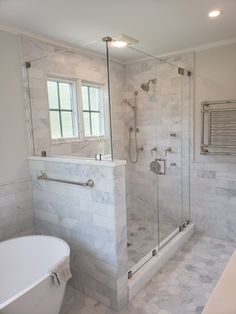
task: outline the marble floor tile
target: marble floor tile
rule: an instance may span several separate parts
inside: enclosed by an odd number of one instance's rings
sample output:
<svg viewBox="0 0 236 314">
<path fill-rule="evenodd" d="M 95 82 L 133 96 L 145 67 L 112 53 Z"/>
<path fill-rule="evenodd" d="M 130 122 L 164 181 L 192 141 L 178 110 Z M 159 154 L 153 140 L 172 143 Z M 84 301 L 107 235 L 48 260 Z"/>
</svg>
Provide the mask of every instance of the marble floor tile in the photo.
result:
<svg viewBox="0 0 236 314">
<path fill-rule="evenodd" d="M 194 235 L 174 257 L 167 262 L 167 263 L 138 294 L 127 307 L 122 310 L 119 314 L 200 314 L 206 303 L 209 296 L 221 274 L 226 264 L 236 247 L 236 244 L 204 236 Z M 114 314 L 116 313 L 100 303 L 69 287 L 68 286 L 60 314 Z"/>
<path fill-rule="evenodd" d="M 142 220 L 138 219 L 136 220 L 132 218 L 132 222 L 128 218 L 127 225 L 128 249 L 128 255 L 129 269 L 143 258 L 147 254 L 153 250 L 158 244 L 158 225 L 157 221 L 153 220 Z M 176 221 L 167 215 L 161 214 L 160 217 L 159 232 L 160 242 L 162 241 L 176 229 L 178 228 L 179 224 L 176 223 Z"/>
</svg>

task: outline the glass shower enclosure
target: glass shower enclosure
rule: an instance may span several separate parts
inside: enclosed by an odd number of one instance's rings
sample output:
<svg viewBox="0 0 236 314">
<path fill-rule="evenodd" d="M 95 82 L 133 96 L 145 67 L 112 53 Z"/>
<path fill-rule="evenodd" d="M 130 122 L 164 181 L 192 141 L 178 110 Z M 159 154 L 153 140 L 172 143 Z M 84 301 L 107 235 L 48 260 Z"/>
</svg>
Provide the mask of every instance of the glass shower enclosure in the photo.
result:
<svg viewBox="0 0 236 314">
<path fill-rule="evenodd" d="M 120 50 L 109 45 L 108 59 L 110 66 L 110 76 L 112 111 L 113 149 L 114 159 L 127 159 L 126 177 L 127 220 L 128 242 L 129 278 L 137 271 L 180 231 L 185 228 L 190 221 L 189 186 L 190 142 L 190 73 L 183 66 L 185 60 L 181 57 L 172 57 L 164 59 L 160 59 L 140 51 L 130 46 Z M 118 79 L 116 59 L 123 59 L 123 83 L 121 87 L 118 83 Z"/>
<path fill-rule="evenodd" d="M 127 246 L 129 262 L 128 269 L 130 276 L 134 273 L 190 222 L 189 201 L 190 129 L 190 91 L 191 73 L 185 69 L 185 56 L 170 57 L 161 59 L 142 52 L 131 46 L 121 49 L 111 47 L 110 41 L 100 42 L 86 48 L 101 51 L 99 56 L 63 47 L 55 46 L 28 38 L 22 38 L 23 60 L 26 66 L 25 73 L 25 81 L 28 101 L 28 116 L 32 155 L 63 156 L 78 158 L 93 158 L 96 154 L 107 160 L 118 159 L 127 160 L 126 175 L 126 196 L 128 241 Z M 72 115 L 76 118 L 70 121 L 62 119 L 60 124 L 66 131 L 73 122 L 73 133 L 70 139 L 52 138 L 52 121 L 50 115 L 55 116 L 60 111 L 61 118 Z M 101 126 L 99 136 L 87 137 L 85 116 L 100 115 Z M 71 106 L 63 108 L 63 104 L 58 101 L 63 99 L 62 86 L 70 88 L 72 97 L 78 99 L 76 108 Z M 92 97 L 91 90 L 100 91 L 101 103 L 93 109 L 84 97 Z M 57 88 L 54 98 L 58 100 L 50 104 L 48 85 Z M 90 121 L 90 129 L 95 125 Z"/>
</svg>

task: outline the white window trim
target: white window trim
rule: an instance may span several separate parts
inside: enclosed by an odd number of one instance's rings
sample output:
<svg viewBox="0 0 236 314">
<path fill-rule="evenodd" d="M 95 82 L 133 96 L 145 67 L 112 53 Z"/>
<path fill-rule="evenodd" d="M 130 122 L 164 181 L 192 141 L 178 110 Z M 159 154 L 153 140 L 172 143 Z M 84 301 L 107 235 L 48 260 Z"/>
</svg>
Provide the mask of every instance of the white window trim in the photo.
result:
<svg viewBox="0 0 236 314">
<path fill-rule="evenodd" d="M 99 88 L 101 92 L 101 98 L 102 108 L 101 112 L 103 116 L 103 120 L 104 134 L 100 136 L 85 136 L 84 131 L 84 126 L 83 124 L 82 131 L 83 137 L 85 141 L 95 140 L 99 141 L 100 140 L 108 140 L 109 138 L 109 136 L 107 124 L 108 119 L 107 118 L 107 112 L 108 114 L 106 103 L 105 104 L 104 88 L 105 84 L 94 82 L 86 80 L 80 80 L 80 94 L 81 98 L 82 98 L 82 85 L 90 86 Z M 80 103 L 81 105 L 81 110 L 83 116 L 83 104 L 82 99 L 81 99 Z M 83 117 L 82 116 L 82 119 L 83 121 Z"/>
<path fill-rule="evenodd" d="M 73 123 L 73 127 L 75 134 L 78 134 L 76 136 L 63 138 L 53 139 L 52 136 L 51 131 L 50 129 L 51 139 L 51 143 L 54 144 L 58 144 L 70 142 L 75 142 L 81 139 L 78 121 L 79 121 L 78 103 L 78 97 L 77 80 L 75 79 L 63 76 L 47 74 L 47 81 L 53 81 L 58 82 L 58 81 L 71 84 L 72 86 L 72 99 L 73 97 L 72 106 L 72 111 L 75 113 L 72 115 Z M 49 107 L 49 100 L 47 96 L 48 109 Z M 50 121 L 50 115 L 49 117 L 49 123 Z M 48 92 L 47 90 L 47 94 L 48 96 Z M 50 113 L 50 108 L 49 111 Z"/>
<path fill-rule="evenodd" d="M 104 91 L 105 83 L 101 82 L 95 82 L 69 76 L 51 73 L 47 73 L 46 78 L 46 90 L 47 88 L 47 81 L 50 80 L 55 81 L 59 81 L 73 84 L 73 110 L 76 114 L 76 118 L 73 117 L 74 121 L 73 122 L 76 127 L 76 131 L 78 135 L 73 137 L 65 138 L 52 139 L 51 130 L 50 131 L 50 136 L 51 144 L 55 145 L 75 143 L 77 142 L 98 141 L 105 141 L 109 139 L 109 129 L 108 125 L 109 123 L 108 108 L 108 104 L 106 104 L 105 99 Z M 104 135 L 100 136 L 85 136 L 84 131 L 83 106 L 82 97 L 82 84 L 101 88 L 102 107 L 103 113 L 102 111 L 104 123 Z M 48 111 L 49 113 L 49 100 L 47 96 L 47 101 Z M 49 117 L 49 124 L 50 122 L 50 115 Z M 47 94 L 48 96 L 48 89 Z"/>
</svg>

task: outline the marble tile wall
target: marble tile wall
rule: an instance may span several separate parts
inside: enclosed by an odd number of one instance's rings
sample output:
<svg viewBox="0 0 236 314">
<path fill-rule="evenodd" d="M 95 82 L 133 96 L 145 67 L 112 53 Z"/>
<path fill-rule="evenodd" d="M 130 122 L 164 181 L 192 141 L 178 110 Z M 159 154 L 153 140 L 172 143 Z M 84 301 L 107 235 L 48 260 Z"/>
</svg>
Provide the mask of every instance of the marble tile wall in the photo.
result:
<svg viewBox="0 0 236 314">
<path fill-rule="evenodd" d="M 125 188 L 125 166 L 124 162 L 115 163 L 109 162 L 104 166 L 98 161 L 88 164 L 51 161 L 41 158 L 30 160 L 30 167 L 32 178 L 36 233 L 43 234 L 48 234 L 61 237 L 68 242 L 71 248 L 71 262 L 72 276 L 71 285 L 116 310 L 120 308 L 127 303 L 127 242 L 126 219 Z M 46 172 L 49 177 L 56 178 L 78 182 L 93 179 L 95 184 L 94 188 L 76 186 L 62 183 L 39 181 L 36 177 L 42 172 Z"/>
<path fill-rule="evenodd" d="M 19 180 L 15 182 L 0 184 L 0 241 L 8 239 L 14 237 L 26 235 L 34 233 L 33 216 L 33 208 L 32 197 L 31 180 L 29 179 L 25 179 L 23 180 Z"/>
<path fill-rule="evenodd" d="M 198 231 L 217 238 L 236 242 L 236 165 L 232 163 L 213 163 L 193 162 L 191 168 L 191 216 L 196 225 Z"/>
<path fill-rule="evenodd" d="M 30 100 L 32 113 L 33 127 L 33 139 L 36 155 L 41 155 L 41 150 L 46 150 L 48 155 L 76 156 L 83 157 L 93 157 L 98 153 L 102 153 L 102 155 L 110 155 L 109 124 L 107 122 L 107 134 L 105 139 L 99 140 L 87 140 L 73 141 L 65 143 L 53 143 L 51 139 L 47 91 L 47 76 L 58 76 L 71 79 L 78 79 L 103 85 L 104 95 L 104 103 L 106 114 L 106 120 L 109 121 L 108 106 L 107 77 L 107 71 L 105 59 L 88 54 L 72 51 L 56 54 L 51 53 L 64 50 L 64 48 L 26 37 L 22 37 L 22 49 L 23 61 L 41 58 L 39 60 L 31 62 L 31 66 L 28 70 L 28 80 L 25 78 L 25 87 L 29 83 Z M 122 155 L 123 146 L 119 144 L 123 141 L 122 132 L 118 132 L 119 129 L 123 129 L 123 120 L 121 119 L 120 96 L 118 96 L 122 91 L 124 75 L 124 66 L 120 64 L 113 62 L 111 79 L 114 83 L 112 93 L 114 136 L 114 141 L 119 149 L 119 156 Z"/>
</svg>

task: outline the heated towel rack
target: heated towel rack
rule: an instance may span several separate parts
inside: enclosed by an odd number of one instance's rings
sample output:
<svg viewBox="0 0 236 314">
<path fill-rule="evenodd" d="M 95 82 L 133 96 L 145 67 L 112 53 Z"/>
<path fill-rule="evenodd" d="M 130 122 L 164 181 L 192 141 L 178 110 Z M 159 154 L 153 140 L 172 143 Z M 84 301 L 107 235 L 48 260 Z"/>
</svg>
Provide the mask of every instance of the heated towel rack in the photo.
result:
<svg viewBox="0 0 236 314">
<path fill-rule="evenodd" d="M 82 182 L 77 182 L 64 180 L 58 179 L 49 178 L 46 173 L 43 173 L 37 177 L 39 178 L 37 179 L 42 180 L 51 181 L 56 182 L 69 184 L 82 186 L 87 187 L 94 187 L 94 181 L 91 179 L 90 179 L 86 182 L 80 183 Z"/>
<path fill-rule="evenodd" d="M 236 155 L 236 100 L 227 100 L 225 101 L 208 101 L 202 102 L 201 107 L 201 155 Z"/>
</svg>

